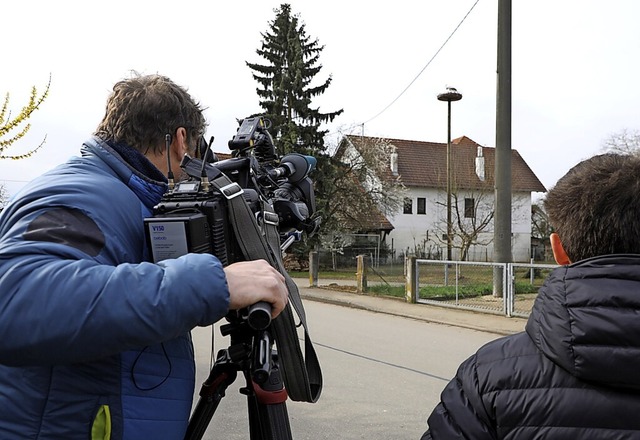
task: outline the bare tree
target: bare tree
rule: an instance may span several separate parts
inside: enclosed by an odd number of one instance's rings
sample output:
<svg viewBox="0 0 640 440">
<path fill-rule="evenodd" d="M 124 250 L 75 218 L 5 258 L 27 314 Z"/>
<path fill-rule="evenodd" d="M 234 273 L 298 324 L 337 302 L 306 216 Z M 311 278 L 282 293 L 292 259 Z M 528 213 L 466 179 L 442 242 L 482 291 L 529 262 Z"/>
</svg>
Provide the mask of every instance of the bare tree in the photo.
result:
<svg viewBox="0 0 640 440">
<path fill-rule="evenodd" d="M 548 240 L 550 236 L 554 231 L 553 227 L 551 225 L 547 214 L 544 208 L 544 199 L 541 200 L 531 205 L 532 213 L 531 217 L 532 225 L 532 235 L 539 238 L 544 240 Z"/>
<path fill-rule="evenodd" d="M 9 109 L 10 95 L 7 91 L 0 113 L 0 159 L 8 159 L 17 160 L 26 158 L 31 156 L 43 146 L 46 140 L 46 136 L 38 146 L 23 154 L 13 155 L 6 154 L 6 150 L 17 141 L 25 136 L 32 126 L 26 122 L 39 107 L 48 95 L 51 82 L 51 76 L 47 85 L 43 93 L 39 96 L 35 86 L 32 87 L 31 94 L 28 102 L 13 119 Z"/>
<path fill-rule="evenodd" d="M 402 205 L 406 190 L 399 177 L 390 173 L 390 160 L 395 148 L 384 138 L 357 138 L 357 145 L 348 140 L 349 136 L 343 136 L 341 144 L 331 158 L 330 181 L 325 187 L 327 191 L 326 198 L 328 202 L 322 209 L 323 223 L 321 241 L 322 247 L 331 251 L 335 268 L 337 256 L 342 254 L 345 248 L 354 243 L 346 235 L 356 233 L 370 233 L 377 234 L 387 226 L 387 217 L 397 212 Z"/>
<path fill-rule="evenodd" d="M 4 186 L 2 185 L 0 185 L 0 212 L 2 211 L 8 200 L 8 194 Z"/>
<path fill-rule="evenodd" d="M 475 245 L 488 246 L 493 240 L 492 236 L 482 234 L 493 220 L 495 211 L 492 195 L 489 188 L 482 188 L 464 191 L 459 190 L 454 184 L 451 195 L 452 223 L 452 248 L 460 250 L 460 261 L 466 261 L 469 255 L 470 248 Z M 447 242 L 447 221 L 444 219 L 438 222 L 436 240 L 446 246 Z M 437 204 L 446 208 L 446 202 L 438 200 Z"/>
<path fill-rule="evenodd" d="M 531 221 L 532 237 L 537 237 L 540 241 L 539 253 L 532 255 L 534 258 L 541 257 L 546 261 L 552 259 L 550 243 L 550 237 L 554 230 L 553 226 L 550 224 L 548 216 L 544 207 L 544 197 L 537 202 L 532 204 L 531 209 Z"/>
<path fill-rule="evenodd" d="M 621 131 L 611 134 L 603 143 L 602 150 L 606 152 L 611 152 L 623 154 L 640 154 L 640 130 L 634 130 L 622 129 Z"/>
<path fill-rule="evenodd" d="M 391 174 L 389 162 L 394 148 L 388 140 L 380 138 L 366 138 L 359 143 L 357 150 L 334 159 L 335 163 L 333 170 L 331 193 L 327 199 L 331 201 L 323 214 L 323 220 L 326 215 L 332 226 L 327 229 L 333 233 L 343 230 L 358 230 L 367 229 L 376 217 L 392 215 L 398 211 L 402 205 L 406 189 L 399 177 Z"/>
<path fill-rule="evenodd" d="M 360 187 L 365 188 L 368 196 L 384 215 L 393 215 L 402 207 L 403 198 L 406 193 L 406 188 L 402 182 L 399 175 L 393 175 L 390 171 L 390 159 L 395 152 L 395 148 L 388 139 L 378 138 L 368 138 L 359 145 L 358 151 L 359 155 L 353 158 L 346 167 L 344 177 L 350 181 L 357 180 Z"/>
</svg>

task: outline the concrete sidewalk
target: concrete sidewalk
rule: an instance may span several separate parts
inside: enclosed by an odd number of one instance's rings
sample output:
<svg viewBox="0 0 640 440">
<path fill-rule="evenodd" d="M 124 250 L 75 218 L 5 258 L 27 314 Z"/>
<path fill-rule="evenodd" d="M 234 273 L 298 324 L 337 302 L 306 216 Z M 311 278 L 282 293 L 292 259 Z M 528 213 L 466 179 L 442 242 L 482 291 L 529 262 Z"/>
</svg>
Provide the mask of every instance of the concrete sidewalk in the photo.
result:
<svg viewBox="0 0 640 440">
<path fill-rule="evenodd" d="M 510 335 L 524 330 L 526 319 L 513 317 L 512 318 L 493 314 L 421 304 L 410 304 L 401 299 L 352 293 L 336 290 L 331 290 L 331 283 L 325 284 L 320 282 L 320 287 L 309 287 L 309 279 L 294 278 L 300 292 L 301 297 L 305 300 L 318 301 L 366 310 L 379 313 L 383 313 L 446 325 L 455 326 L 502 335 Z"/>
</svg>

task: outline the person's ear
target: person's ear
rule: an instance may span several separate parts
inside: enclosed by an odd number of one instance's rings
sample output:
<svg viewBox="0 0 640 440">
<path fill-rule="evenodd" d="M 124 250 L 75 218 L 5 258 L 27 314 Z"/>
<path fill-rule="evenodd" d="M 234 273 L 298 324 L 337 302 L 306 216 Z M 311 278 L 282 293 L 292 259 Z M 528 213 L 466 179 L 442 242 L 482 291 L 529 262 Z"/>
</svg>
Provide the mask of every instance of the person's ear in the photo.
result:
<svg viewBox="0 0 640 440">
<path fill-rule="evenodd" d="M 179 127 L 176 132 L 172 140 L 171 147 L 172 151 L 175 155 L 181 159 L 184 155 L 188 153 L 189 149 L 187 141 L 187 130 L 183 127 Z"/>
<path fill-rule="evenodd" d="M 559 265 L 567 265 L 571 264 L 571 262 L 565 251 L 560 239 L 557 233 L 551 233 L 550 240 L 552 249 L 554 257 L 556 261 Z"/>
</svg>

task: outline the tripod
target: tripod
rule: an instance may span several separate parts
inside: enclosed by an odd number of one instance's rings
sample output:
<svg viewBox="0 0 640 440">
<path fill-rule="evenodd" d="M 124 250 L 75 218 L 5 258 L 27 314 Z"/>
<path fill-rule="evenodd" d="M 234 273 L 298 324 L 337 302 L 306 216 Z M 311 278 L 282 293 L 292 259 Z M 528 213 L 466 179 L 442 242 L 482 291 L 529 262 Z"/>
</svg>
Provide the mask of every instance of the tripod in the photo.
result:
<svg viewBox="0 0 640 440">
<path fill-rule="evenodd" d="M 292 440 L 292 436 L 286 406 L 287 395 L 279 368 L 277 353 L 273 346 L 273 340 L 268 327 L 258 330 L 254 329 L 246 318 L 239 314 L 231 314 L 226 317 L 229 323 L 219 328 L 223 336 L 230 336 L 230 344 L 228 348 L 218 352 L 216 360 L 208 377 L 201 387 L 199 399 L 189 421 L 185 440 L 200 440 L 206 431 L 207 427 L 227 389 L 236 380 L 238 371 L 242 371 L 247 385 L 239 391 L 247 397 L 250 436 L 250 440 Z"/>
</svg>

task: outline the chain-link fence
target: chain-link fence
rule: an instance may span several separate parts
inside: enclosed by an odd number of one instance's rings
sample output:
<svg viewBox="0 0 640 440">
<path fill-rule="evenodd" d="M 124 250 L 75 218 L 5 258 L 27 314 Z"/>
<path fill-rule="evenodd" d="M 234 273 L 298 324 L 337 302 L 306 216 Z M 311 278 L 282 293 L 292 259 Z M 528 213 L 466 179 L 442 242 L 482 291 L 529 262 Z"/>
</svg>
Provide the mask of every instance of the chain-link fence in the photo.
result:
<svg viewBox="0 0 640 440">
<path fill-rule="evenodd" d="M 338 252 L 325 249 L 317 252 L 317 257 L 321 274 L 319 285 L 333 284 L 345 290 L 400 297 L 419 303 L 459 308 L 511 316 L 528 317 L 538 290 L 551 270 L 558 266 L 553 264 L 499 263 L 476 261 L 451 261 L 410 257 L 401 259 L 395 258 L 377 246 L 372 246 L 367 236 L 364 240 L 360 238 Z M 416 282 L 415 293 L 408 293 L 406 287 L 408 283 L 408 264 L 415 264 Z M 407 295 L 415 295 L 411 300 Z"/>
<path fill-rule="evenodd" d="M 507 265 L 496 263 L 452 261 L 448 262 L 419 259 L 415 260 L 417 285 L 415 302 L 426 304 L 434 304 L 442 306 L 484 311 L 489 313 L 504 314 L 506 309 L 506 296 L 501 294 L 507 287 L 503 275 Z"/>
<path fill-rule="evenodd" d="M 534 301 L 537 295 L 537 291 L 542 285 L 544 281 L 552 270 L 558 267 L 558 265 L 546 264 L 535 264 L 513 263 L 508 265 L 508 276 L 512 281 L 512 288 L 510 296 L 509 309 L 505 312 L 509 316 L 514 316 L 525 317 L 529 316 Z"/>
<path fill-rule="evenodd" d="M 417 259 L 408 264 L 415 264 L 415 290 L 413 300 L 418 303 L 431 304 L 448 307 L 454 307 L 511 316 L 528 317 L 538 292 L 549 272 L 559 266 L 547 264 L 497 263 L 423 260 Z"/>
</svg>

